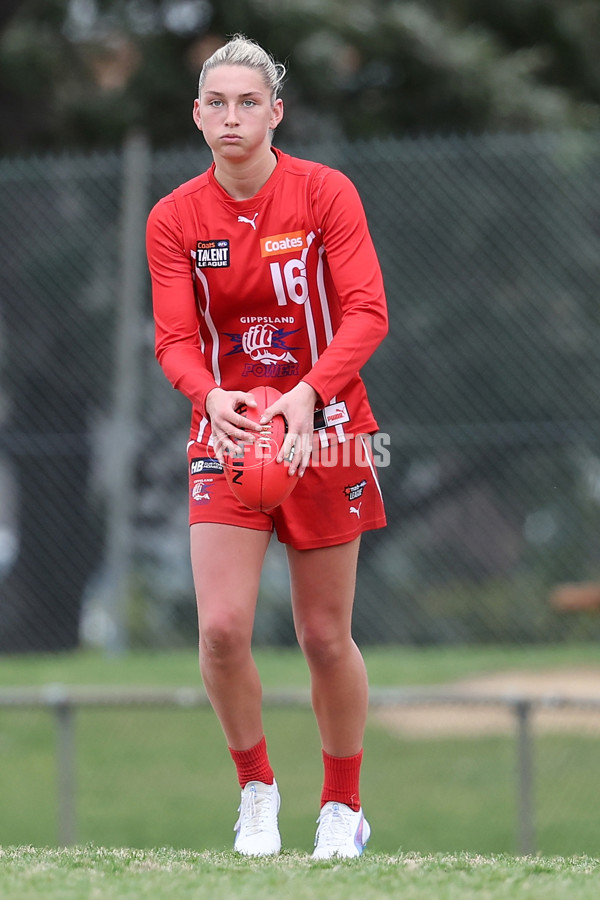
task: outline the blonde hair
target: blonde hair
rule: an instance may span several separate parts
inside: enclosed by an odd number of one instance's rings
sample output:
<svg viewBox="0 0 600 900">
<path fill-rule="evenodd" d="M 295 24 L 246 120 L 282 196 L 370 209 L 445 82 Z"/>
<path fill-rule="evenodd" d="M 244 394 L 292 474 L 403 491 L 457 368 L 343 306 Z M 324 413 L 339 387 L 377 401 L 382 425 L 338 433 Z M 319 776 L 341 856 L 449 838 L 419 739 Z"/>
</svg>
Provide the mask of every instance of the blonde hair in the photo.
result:
<svg viewBox="0 0 600 900">
<path fill-rule="evenodd" d="M 226 44 L 214 52 L 204 63 L 199 77 L 198 94 L 200 95 L 208 71 L 222 65 L 230 65 L 245 66 L 260 72 L 271 94 L 271 104 L 275 101 L 282 87 L 286 73 L 285 64 L 277 62 L 258 43 L 239 33 L 233 36 Z"/>
</svg>

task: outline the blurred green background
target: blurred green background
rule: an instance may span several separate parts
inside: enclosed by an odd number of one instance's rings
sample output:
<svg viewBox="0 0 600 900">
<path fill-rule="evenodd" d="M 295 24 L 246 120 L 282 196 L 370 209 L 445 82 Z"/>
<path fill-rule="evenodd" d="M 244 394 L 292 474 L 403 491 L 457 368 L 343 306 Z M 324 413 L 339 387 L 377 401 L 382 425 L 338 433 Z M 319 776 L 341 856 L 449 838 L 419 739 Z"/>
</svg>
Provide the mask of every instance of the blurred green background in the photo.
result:
<svg viewBox="0 0 600 900">
<path fill-rule="evenodd" d="M 152 847 L 229 848 L 239 795 L 234 770 L 215 716 L 209 708 L 129 708 L 78 708 L 75 714 L 75 841 L 112 846 Z M 372 850 L 382 851 L 515 853 L 518 841 L 517 742 L 514 726 L 498 731 L 479 727 L 480 707 L 469 710 L 473 728 L 427 735 L 390 730 L 372 709 L 366 737 L 361 798 L 373 827 Z M 597 736 L 600 714 L 591 710 L 576 730 L 533 730 L 535 849 L 545 854 L 595 854 L 597 837 Z M 57 729 L 51 710 L 1 708 L 0 713 L 0 746 L 2 750 L 3 813 L 0 819 L 0 844 L 56 845 L 57 841 Z M 365 650 L 373 687 L 442 686 L 503 671 L 530 673 L 598 670 L 595 646 L 544 647 L 534 651 L 498 647 L 487 650 Z M 264 727 L 282 796 L 281 827 L 285 846 L 308 852 L 313 841 L 322 773 L 319 740 L 312 713 L 307 707 L 267 707 Z M 91 654 L 1 662 L 2 683 L 16 686 L 62 685 L 196 687 L 196 661 L 191 653 L 136 655 L 113 661 Z M 257 657 L 266 690 L 307 687 L 306 667 L 299 653 L 291 651 L 259 651 Z"/>
</svg>

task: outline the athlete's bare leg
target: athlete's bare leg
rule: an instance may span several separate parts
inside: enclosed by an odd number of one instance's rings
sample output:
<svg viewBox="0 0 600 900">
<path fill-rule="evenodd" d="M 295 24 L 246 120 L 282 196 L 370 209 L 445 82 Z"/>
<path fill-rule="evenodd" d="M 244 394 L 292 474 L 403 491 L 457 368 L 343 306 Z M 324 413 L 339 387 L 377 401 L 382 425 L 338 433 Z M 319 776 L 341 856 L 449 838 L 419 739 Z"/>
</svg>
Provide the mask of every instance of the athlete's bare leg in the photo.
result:
<svg viewBox="0 0 600 900">
<path fill-rule="evenodd" d="M 292 603 L 297 637 L 310 669 L 312 701 L 320 733 L 323 749 L 332 756 L 344 757 L 356 755 L 362 747 L 368 704 L 368 685 L 365 665 L 361 654 L 351 635 L 351 620 L 354 598 L 357 562 L 360 538 L 351 542 L 326 548 L 300 551 L 287 547 L 292 589 Z"/>
<path fill-rule="evenodd" d="M 270 532 L 219 524 L 202 523 L 192 525 L 190 532 L 192 567 L 198 607 L 200 667 L 206 691 L 223 729 L 229 746 L 237 750 L 250 749 L 263 738 L 261 703 L 262 691 L 259 676 L 251 652 L 251 640 L 261 569 L 270 537 Z"/>
</svg>

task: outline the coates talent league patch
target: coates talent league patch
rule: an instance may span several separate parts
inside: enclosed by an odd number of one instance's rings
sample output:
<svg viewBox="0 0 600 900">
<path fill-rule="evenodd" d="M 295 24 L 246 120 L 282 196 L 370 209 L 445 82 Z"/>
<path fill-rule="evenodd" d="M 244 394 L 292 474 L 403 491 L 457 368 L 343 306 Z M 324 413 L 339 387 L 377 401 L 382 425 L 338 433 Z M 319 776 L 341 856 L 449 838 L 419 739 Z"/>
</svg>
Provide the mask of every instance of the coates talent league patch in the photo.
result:
<svg viewBox="0 0 600 900">
<path fill-rule="evenodd" d="M 196 264 L 197 268 L 215 268 L 228 267 L 230 264 L 230 247 L 229 240 L 223 239 L 210 240 L 198 240 L 195 254 Z"/>
</svg>

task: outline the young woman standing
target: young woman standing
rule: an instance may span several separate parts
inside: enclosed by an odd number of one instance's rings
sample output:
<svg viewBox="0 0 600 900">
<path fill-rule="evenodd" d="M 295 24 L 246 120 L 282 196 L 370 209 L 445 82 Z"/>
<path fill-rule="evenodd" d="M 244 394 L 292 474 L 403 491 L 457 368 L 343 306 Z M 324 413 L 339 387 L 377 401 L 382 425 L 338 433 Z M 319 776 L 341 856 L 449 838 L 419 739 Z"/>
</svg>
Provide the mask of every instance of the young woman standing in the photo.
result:
<svg viewBox="0 0 600 900">
<path fill-rule="evenodd" d="M 156 329 L 156 355 L 167 377 L 192 403 L 192 423 L 188 448 L 192 568 L 197 599 L 201 672 L 205 688 L 223 729 L 242 789 L 234 848 L 244 855 L 277 854 L 281 846 L 277 820 L 280 799 L 263 732 L 260 681 L 250 648 L 262 565 L 272 530 L 287 547 L 295 631 L 310 671 L 312 700 L 322 744 L 324 776 L 314 858 L 360 856 L 370 832 L 360 804 L 359 777 L 368 699 L 367 675 L 361 653 L 351 637 L 351 620 L 361 531 L 385 526 L 385 514 L 367 437 L 378 429 L 358 372 L 388 331 L 382 276 L 357 190 L 342 173 L 322 165 L 294 158 L 272 147 L 272 136 L 283 116 L 283 104 L 278 95 L 286 69 L 254 42 L 238 34 L 203 64 L 193 116 L 214 156 L 211 168 L 159 201 L 150 214 L 146 233 Z M 299 482 L 287 501 L 268 514 L 246 509 L 231 493 L 222 470 L 223 453 L 261 430 L 236 409 L 242 404 L 253 405 L 252 388 L 267 382 L 283 393 L 262 418 L 265 425 L 275 414 L 285 415 L 289 430 L 279 458 Z"/>
</svg>

